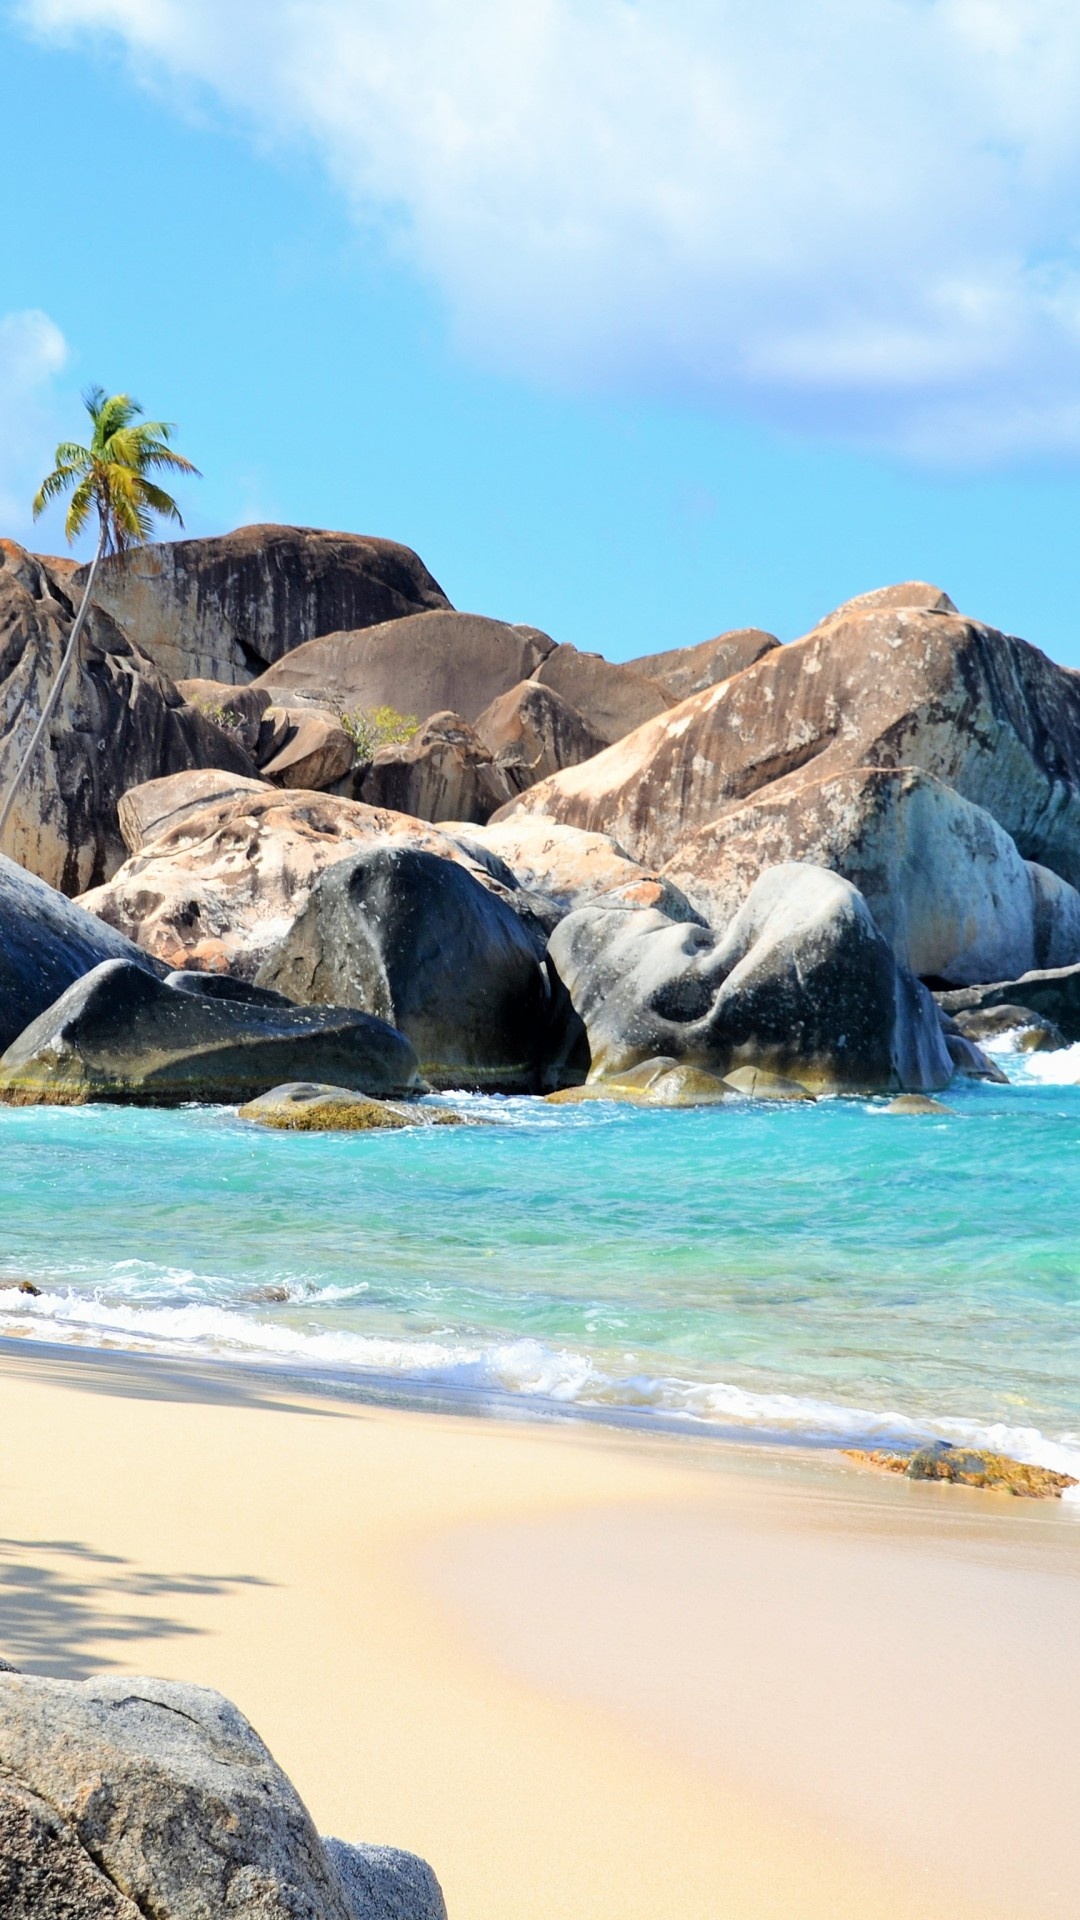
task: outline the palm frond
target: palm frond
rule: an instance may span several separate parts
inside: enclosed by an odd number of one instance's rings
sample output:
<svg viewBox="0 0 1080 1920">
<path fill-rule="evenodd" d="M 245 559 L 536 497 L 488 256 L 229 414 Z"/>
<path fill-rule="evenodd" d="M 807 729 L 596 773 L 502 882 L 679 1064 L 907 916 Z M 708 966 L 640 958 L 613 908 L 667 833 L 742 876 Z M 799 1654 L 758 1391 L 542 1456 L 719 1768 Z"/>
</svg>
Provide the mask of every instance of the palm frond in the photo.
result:
<svg viewBox="0 0 1080 1920">
<path fill-rule="evenodd" d="M 56 448 L 54 457 L 57 467 L 74 471 L 84 471 L 93 461 L 92 451 L 81 443 L 60 443 Z"/>
<path fill-rule="evenodd" d="M 176 501 L 165 491 L 141 476 L 139 490 L 142 501 L 160 517 L 176 522 L 183 526 L 183 519 Z"/>
<path fill-rule="evenodd" d="M 69 506 L 65 524 L 65 530 L 68 541 L 72 544 L 84 529 L 91 510 L 95 503 L 94 475 L 88 474 L 75 489 Z"/>
</svg>

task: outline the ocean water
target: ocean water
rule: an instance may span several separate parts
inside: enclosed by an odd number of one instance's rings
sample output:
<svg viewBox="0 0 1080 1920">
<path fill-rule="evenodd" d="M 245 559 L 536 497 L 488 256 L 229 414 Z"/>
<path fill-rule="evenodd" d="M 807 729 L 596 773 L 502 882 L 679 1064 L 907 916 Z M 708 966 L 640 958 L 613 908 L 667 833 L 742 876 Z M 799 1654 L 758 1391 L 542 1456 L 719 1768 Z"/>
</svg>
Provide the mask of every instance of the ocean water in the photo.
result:
<svg viewBox="0 0 1080 1920">
<path fill-rule="evenodd" d="M 1080 1051 L 1021 1057 L 1003 1047 L 1009 1087 L 958 1083 L 946 1096 L 954 1114 L 914 1119 L 888 1115 L 884 1100 L 651 1112 L 598 1104 L 556 1109 L 532 1100 L 460 1101 L 489 1124 L 376 1135 L 298 1135 L 258 1131 L 224 1109 L 159 1112 L 108 1108 L 0 1110 L 0 1276 L 35 1280 L 40 1297 L 0 1287 L 0 1332 L 337 1372 L 369 1387 L 526 1406 L 829 1444 L 960 1437 L 1080 1474 L 1080 1083 Z"/>
</svg>

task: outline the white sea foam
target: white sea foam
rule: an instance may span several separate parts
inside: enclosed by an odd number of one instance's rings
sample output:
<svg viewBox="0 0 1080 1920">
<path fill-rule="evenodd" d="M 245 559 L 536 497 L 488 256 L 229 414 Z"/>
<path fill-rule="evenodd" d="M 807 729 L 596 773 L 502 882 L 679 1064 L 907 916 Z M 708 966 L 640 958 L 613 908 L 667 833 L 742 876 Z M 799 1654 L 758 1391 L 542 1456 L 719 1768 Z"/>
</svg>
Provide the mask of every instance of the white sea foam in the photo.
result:
<svg viewBox="0 0 1080 1920">
<path fill-rule="evenodd" d="M 636 1413 L 763 1436 L 854 1445 L 919 1445 L 938 1438 L 992 1450 L 1080 1477 L 1080 1432 L 1053 1439 L 1033 1428 L 947 1417 L 914 1419 L 898 1411 L 848 1406 L 809 1396 L 752 1390 L 729 1382 L 604 1370 L 585 1354 L 530 1338 L 484 1341 L 380 1338 L 343 1330 L 303 1330 L 235 1312 L 216 1304 L 137 1305 L 73 1291 L 47 1291 L 36 1297 L 0 1290 L 0 1322 L 6 1330 L 76 1344 L 124 1346 L 132 1350 L 251 1360 L 318 1369 L 347 1369 L 361 1379 L 396 1379 L 403 1386 L 440 1387 L 480 1398 L 498 1396 L 563 1407 Z"/>
</svg>

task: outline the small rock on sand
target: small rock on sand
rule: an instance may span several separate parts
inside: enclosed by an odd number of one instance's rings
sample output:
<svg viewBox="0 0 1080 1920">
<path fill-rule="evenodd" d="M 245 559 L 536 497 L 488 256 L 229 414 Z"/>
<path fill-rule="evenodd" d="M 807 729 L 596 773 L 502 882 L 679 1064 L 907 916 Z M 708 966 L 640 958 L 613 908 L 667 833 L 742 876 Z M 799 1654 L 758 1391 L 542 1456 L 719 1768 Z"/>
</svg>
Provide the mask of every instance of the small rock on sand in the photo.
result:
<svg viewBox="0 0 1080 1920">
<path fill-rule="evenodd" d="M 984 1450 L 956 1448 L 940 1442 L 909 1454 L 882 1449 L 845 1449 L 845 1455 L 855 1461 L 916 1480 L 938 1480 L 1030 1498 L 1059 1498 L 1066 1489 L 1080 1484 L 1074 1477 Z"/>
</svg>

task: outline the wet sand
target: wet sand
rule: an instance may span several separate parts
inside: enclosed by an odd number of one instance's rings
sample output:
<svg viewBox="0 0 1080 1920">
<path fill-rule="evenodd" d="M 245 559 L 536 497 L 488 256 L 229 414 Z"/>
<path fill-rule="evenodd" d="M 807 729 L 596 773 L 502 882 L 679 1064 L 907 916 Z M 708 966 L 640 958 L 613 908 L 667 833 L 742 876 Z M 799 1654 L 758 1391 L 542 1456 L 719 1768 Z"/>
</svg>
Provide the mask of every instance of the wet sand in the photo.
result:
<svg viewBox="0 0 1080 1920">
<path fill-rule="evenodd" d="M 1042 1920 L 1079 1911 L 1080 1511 L 876 1477 L 836 1459 L 651 1438 L 579 1425 L 534 1425 L 358 1404 L 254 1372 L 0 1341 L 0 1653 L 31 1670 L 74 1676 L 101 1669 L 159 1673 L 221 1687 L 246 1711 L 298 1785 L 322 1831 L 415 1848 L 437 1868 L 453 1920 L 827 1920 Z"/>
</svg>

